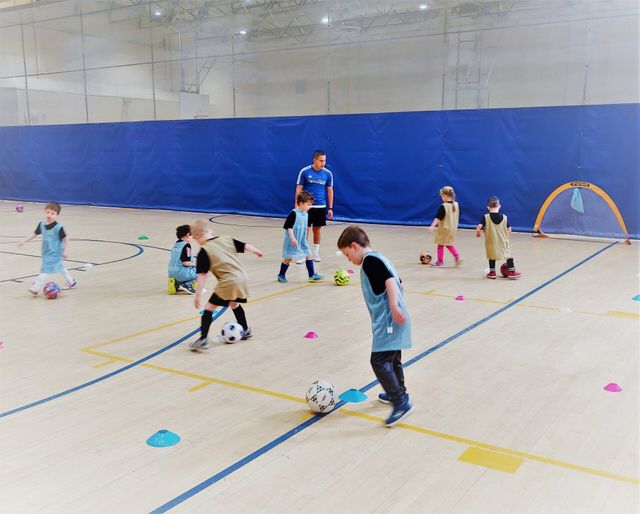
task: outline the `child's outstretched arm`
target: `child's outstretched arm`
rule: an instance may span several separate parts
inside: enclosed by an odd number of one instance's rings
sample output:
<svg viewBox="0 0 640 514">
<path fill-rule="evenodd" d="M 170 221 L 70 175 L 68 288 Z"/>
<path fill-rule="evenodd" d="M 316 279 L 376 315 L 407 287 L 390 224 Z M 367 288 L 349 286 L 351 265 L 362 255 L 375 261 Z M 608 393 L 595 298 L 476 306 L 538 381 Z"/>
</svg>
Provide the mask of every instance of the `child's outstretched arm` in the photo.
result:
<svg viewBox="0 0 640 514">
<path fill-rule="evenodd" d="M 245 243 L 245 252 L 250 252 L 255 254 L 256 256 L 261 257 L 263 256 L 263 252 L 259 249 L 252 245 L 248 243 Z"/>
<path fill-rule="evenodd" d="M 18 247 L 21 247 L 26 243 L 36 238 L 37 236 L 37 235 L 34 231 L 33 233 L 22 241 L 17 244 Z"/>
<path fill-rule="evenodd" d="M 433 232 L 434 229 L 439 225 L 440 221 L 440 219 L 438 218 L 434 218 L 434 219 L 429 227 L 427 227 L 427 229 L 429 232 Z"/>
<path fill-rule="evenodd" d="M 407 320 L 406 316 L 399 307 L 398 302 L 398 287 L 397 282 L 395 277 L 389 277 L 385 282 L 385 287 L 392 316 L 393 320 L 398 324 L 404 324 Z"/>
<path fill-rule="evenodd" d="M 476 237 L 480 237 L 480 233 L 483 229 L 483 225 L 482 224 L 478 224 L 476 227 Z"/>
</svg>

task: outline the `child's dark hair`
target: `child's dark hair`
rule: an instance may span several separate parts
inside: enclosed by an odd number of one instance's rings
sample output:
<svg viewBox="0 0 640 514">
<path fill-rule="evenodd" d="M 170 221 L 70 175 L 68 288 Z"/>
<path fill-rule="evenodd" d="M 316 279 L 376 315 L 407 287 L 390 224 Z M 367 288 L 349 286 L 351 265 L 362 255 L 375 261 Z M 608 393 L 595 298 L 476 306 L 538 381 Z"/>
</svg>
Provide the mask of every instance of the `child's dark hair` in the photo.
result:
<svg viewBox="0 0 640 514">
<path fill-rule="evenodd" d="M 340 236 L 337 242 L 337 247 L 340 249 L 346 248 L 354 242 L 358 244 L 362 247 L 366 247 L 370 246 L 370 241 L 365 231 L 361 227 L 353 225 L 355 226 L 350 226 L 345 229 Z"/>
<path fill-rule="evenodd" d="M 496 208 L 500 203 L 500 201 L 498 197 L 496 196 L 492 196 L 488 199 L 487 206 L 489 208 Z"/>
<path fill-rule="evenodd" d="M 177 239 L 181 239 L 187 235 L 190 234 L 191 230 L 190 225 L 181 225 L 176 228 L 176 233 Z"/>
<path fill-rule="evenodd" d="M 312 203 L 315 199 L 313 195 L 309 192 L 305 191 L 302 191 L 297 195 L 296 200 L 297 204 L 305 203 L 311 201 Z"/>
<path fill-rule="evenodd" d="M 55 202 L 48 202 L 45 206 L 45 210 L 51 210 L 56 211 L 57 214 L 59 214 L 61 210 L 61 206 L 59 203 Z"/>
<path fill-rule="evenodd" d="M 313 160 L 321 156 L 325 156 L 326 154 L 324 150 L 320 149 L 316 149 L 313 153 Z"/>
<path fill-rule="evenodd" d="M 440 194 L 447 197 L 451 198 L 452 201 L 455 202 L 455 192 L 452 186 L 445 186 L 440 189 Z M 454 213 L 456 210 L 456 206 L 454 202 L 452 209 Z"/>
</svg>

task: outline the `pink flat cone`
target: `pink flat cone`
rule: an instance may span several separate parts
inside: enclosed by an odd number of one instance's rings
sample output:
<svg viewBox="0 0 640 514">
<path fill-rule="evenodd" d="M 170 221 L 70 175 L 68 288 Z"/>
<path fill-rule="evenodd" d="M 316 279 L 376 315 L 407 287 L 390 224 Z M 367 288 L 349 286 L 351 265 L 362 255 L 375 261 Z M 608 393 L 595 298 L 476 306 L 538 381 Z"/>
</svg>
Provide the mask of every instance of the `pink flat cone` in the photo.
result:
<svg viewBox="0 0 640 514">
<path fill-rule="evenodd" d="M 464 301 L 464 297 L 463 295 L 459 295 L 455 297 L 455 300 L 458 301 Z"/>
<path fill-rule="evenodd" d="M 318 337 L 317 333 L 314 332 L 314 331 L 310 331 L 306 333 L 304 337 L 307 338 L 313 339 Z"/>
<path fill-rule="evenodd" d="M 352 269 L 347 269 L 347 273 L 351 275 L 354 274 L 354 270 Z"/>
<path fill-rule="evenodd" d="M 603 389 L 609 392 L 620 392 L 624 390 L 618 385 L 619 384 L 614 383 L 608 383 Z"/>
</svg>

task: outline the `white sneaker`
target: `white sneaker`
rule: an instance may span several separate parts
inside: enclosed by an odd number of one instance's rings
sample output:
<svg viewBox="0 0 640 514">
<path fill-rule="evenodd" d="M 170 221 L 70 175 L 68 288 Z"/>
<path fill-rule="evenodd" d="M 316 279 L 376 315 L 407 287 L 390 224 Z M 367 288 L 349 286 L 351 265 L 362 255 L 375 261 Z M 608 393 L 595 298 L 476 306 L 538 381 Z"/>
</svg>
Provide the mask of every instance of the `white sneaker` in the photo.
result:
<svg viewBox="0 0 640 514">
<path fill-rule="evenodd" d="M 197 340 L 193 341 L 189 344 L 189 348 L 191 351 L 198 352 L 209 349 L 208 348 L 208 342 L 207 338 L 198 338 Z"/>
<path fill-rule="evenodd" d="M 315 263 L 316 262 L 322 262 L 322 260 L 320 256 L 321 255 L 315 255 L 313 259 Z"/>
<path fill-rule="evenodd" d="M 295 261 L 297 265 L 298 264 L 304 264 L 305 260 L 306 259 L 299 259 Z"/>
<path fill-rule="evenodd" d="M 31 293 L 35 296 L 37 296 L 39 293 L 38 289 L 35 289 L 33 285 L 28 289 L 30 293 Z"/>
</svg>

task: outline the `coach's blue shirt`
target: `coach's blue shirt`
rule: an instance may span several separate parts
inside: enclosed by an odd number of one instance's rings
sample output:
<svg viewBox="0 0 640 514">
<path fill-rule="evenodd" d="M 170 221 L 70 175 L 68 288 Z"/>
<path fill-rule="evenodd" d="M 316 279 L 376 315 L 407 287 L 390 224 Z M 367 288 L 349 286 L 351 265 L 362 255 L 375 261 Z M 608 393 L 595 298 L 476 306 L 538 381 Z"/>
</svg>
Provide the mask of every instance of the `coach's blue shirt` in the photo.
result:
<svg viewBox="0 0 640 514">
<path fill-rule="evenodd" d="M 311 193 L 314 197 L 313 207 L 326 207 L 326 187 L 333 187 L 333 175 L 331 171 L 323 167 L 321 170 L 317 171 L 311 165 L 302 169 L 299 173 L 297 181 L 297 185 L 303 185 L 302 190 Z"/>
</svg>

